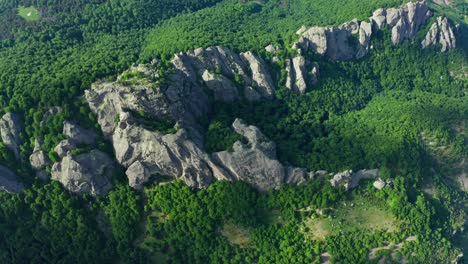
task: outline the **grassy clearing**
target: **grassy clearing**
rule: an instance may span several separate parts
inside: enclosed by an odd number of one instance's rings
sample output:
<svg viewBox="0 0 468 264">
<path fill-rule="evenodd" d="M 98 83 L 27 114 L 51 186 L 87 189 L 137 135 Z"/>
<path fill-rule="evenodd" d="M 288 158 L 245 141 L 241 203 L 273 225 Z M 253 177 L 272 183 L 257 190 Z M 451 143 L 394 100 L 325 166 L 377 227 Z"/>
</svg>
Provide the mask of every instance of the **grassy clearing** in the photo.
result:
<svg viewBox="0 0 468 264">
<path fill-rule="evenodd" d="M 26 7 L 20 6 L 18 9 L 18 14 L 23 18 L 28 21 L 36 21 L 40 19 L 40 14 L 38 10 L 34 7 Z"/>
<path fill-rule="evenodd" d="M 250 230 L 246 228 L 236 225 L 232 223 L 229 222 L 225 224 L 220 232 L 232 245 L 237 245 L 242 248 L 245 248 L 250 246 L 251 239 L 250 234 Z"/>
<path fill-rule="evenodd" d="M 276 224 L 284 225 L 285 224 L 288 222 L 285 218 L 281 213 L 280 210 L 275 209 L 267 213 L 265 220 L 267 224 L 273 225 Z"/>
<path fill-rule="evenodd" d="M 342 202 L 338 207 L 330 211 L 329 215 L 319 216 L 313 216 L 306 219 L 301 227 L 301 231 L 305 233 L 310 238 L 314 240 L 325 240 L 328 235 L 340 232 L 349 232 L 359 230 L 382 231 L 392 232 L 397 231 L 398 225 L 397 221 L 390 213 L 383 209 L 382 209 L 384 205 L 369 199 L 359 197 L 354 199 L 351 201 Z"/>
</svg>

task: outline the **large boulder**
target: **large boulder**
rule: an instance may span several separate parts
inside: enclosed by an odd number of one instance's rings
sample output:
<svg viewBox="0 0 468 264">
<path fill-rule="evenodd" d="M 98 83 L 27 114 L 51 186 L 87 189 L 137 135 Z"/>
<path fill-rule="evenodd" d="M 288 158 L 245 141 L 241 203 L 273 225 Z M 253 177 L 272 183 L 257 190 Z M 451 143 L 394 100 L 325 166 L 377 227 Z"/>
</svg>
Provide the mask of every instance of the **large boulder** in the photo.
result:
<svg viewBox="0 0 468 264">
<path fill-rule="evenodd" d="M 5 167 L 0 165 L 0 192 L 16 193 L 21 192 L 24 190 L 24 185 L 18 180 L 16 175 L 9 169 Z"/>
<path fill-rule="evenodd" d="M 21 143 L 20 137 L 21 127 L 20 123 L 19 118 L 16 114 L 9 112 L 4 115 L 0 120 L 0 132 L 1 138 L 6 147 L 11 150 L 18 160 L 20 156 L 19 152 L 19 148 Z"/>
<path fill-rule="evenodd" d="M 425 38 L 421 44 L 422 48 L 426 48 L 431 45 L 441 44 L 441 52 L 445 52 L 456 47 L 456 38 L 454 33 L 446 17 L 438 17 L 436 22 L 433 23 Z"/>
<path fill-rule="evenodd" d="M 82 154 L 76 156 L 68 155 L 63 158 L 60 162 L 54 164 L 51 171 L 52 179 L 58 181 L 63 184 L 64 187 L 72 192 L 80 194 L 89 194 L 98 197 L 107 195 L 112 188 L 111 178 L 114 170 L 114 164 L 110 157 L 106 154 L 97 150 L 92 150 L 91 152 Z"/>
</svg>

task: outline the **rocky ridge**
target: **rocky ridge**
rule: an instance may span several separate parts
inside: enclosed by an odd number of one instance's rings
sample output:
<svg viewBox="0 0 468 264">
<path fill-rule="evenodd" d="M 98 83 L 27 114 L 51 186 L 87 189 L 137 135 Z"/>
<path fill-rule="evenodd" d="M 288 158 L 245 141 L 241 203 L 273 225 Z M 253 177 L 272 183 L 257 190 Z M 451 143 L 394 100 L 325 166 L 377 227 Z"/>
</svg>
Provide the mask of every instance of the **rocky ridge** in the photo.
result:
<svg viewBox="0 0 468 264">
<path fill-rule="evenodd" d="M 364 57 L 370 51 L 370 40 L 373 33 L 377 31 L 381 30 L 385 27 L 389 27 L 391 31 L 391 42 L 396 46 L 407 40 L 412 39 L 432 14 L 425 0 L 419 2 L 410 2 L 398 8 L 379 9 L 375 11 L 368 21 L 359 21 L 355 19 L 338 27 L 312 27 L 308 29 L 302 28 L 297 32 L 301 37 L 293 46 L 300 54 L 311 50 L 335 60 L 347 60 Z"/>
</svg>

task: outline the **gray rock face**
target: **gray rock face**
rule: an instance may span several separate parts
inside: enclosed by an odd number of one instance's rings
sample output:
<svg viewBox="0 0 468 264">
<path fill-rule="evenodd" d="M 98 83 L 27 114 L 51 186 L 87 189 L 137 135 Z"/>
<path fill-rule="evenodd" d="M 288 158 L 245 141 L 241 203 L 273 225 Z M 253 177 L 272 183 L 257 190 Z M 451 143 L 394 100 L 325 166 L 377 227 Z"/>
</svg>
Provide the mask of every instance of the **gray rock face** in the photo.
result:
<svg viewBox="0 0 468 264">
<path fill-rule="evenodd" d="M 265 47 L 265 51 L 269 53 L 274 53 L 279 51 L 279 48 L 274 46 L 271 44 Z"/>
<path fill-rule="evenodd" d="M 12 171 L 5 167 L 0 165 L 0 192 L 16 193 L 21 192 L 24 190 L 24 186 L 17 178 L 17 177 Z"/>
<path fill-rule="evenodd" d="M 225 151 L 213 153 L 213 161 L 223 167 L 234 177 L 233 180 L 239 180 L 244 181 L 254 186 L 258 189 L 262 191 L 273 189 L 278 189 L 283 182 L 285 177 L 285 167 L 276 159 L 276 147 L 274 143 L 270 141 L 254 126 L 246 126 L 241 119 L 236 119 L 233 125 L 234 130 L 239 134 L 244 136 L 248 140 L 249 144 L 244 144 L 238 141 L 233 146 L 233 152 Z"/>
<path fill-rule="evenodd" d="M 66 121 L 64 122 L 63 133 L 64 135 L 77 144 L 83 144 L 90 145 L 94 144 L 97 137 L 97 135 L 93 132 L 83 128 L 73 123 Z"/>
<path fill-rule="evenodd" d="M 65 188 L 75 193 L 82 194 L 87 193 L 96 196 L 105 196 L 112 188 L 112 184 L 110 180 L 114 169 L 114 165 L 111 159 L 104 153 L 97 150 L 93 150 L 89 153 L 81 154 L 77 156 L 68 155 L 63 158 L 62 161 L 54 164 L 51 172 L 53 180 L 56 180 L 63 184 Z"/>
<path fill-rule="evenodd" d="M 359 59 L 360 58 L 364 57 L 369 51 L 370 42 L 372 33 L 372 24 L 367 22 L 361 22 L 359 30 L 359 47 L 355 56 Z"/>
<path fill-rule="evenodd" d="M 378 176 L 379 175 L 379 171 L 378 169 L 374 169 L 372 170 L 360 170 L 355 173 L 354 174 L 352 170 L 348 170 L 340 173 L 335 174 L 331 180 L 330 179 L 330 183 L 333 187 L 337 187 L 342 185 L 344 186 L 346 191 L 348 191 L 358 186 L 359 182 L 364 179 L 374 178 Z"/>
<path fill-rule="evenodd" d="M 299 41 L 295 43 L 294 47 L 304 51 L 306 51 L 310 49 L 315 50 L 318 54 L 323 55 L 327 52 L 328 47 L 327 40 L 327 35 L 328 29 L 323 27 L 311 27 L 303 33 Z"/>
<path fill-rule="evenodd" d="M 257 91 L 262 95 L 262 97 L 268 98 L 272 98 L 275 90 L 271 77 L 266 69 L 265 64 L 262 59 L 256 56 L 249 51 L 245 53 L 241 53 L 241 56 L 244 61 L 249 67 L 252 73 L 251 77 L 253 81 L 254 87 L 255 85 Z"/>
<path fill-rule="evenodd" d="M 217 76 L 214 74 L 212 74 L 206 69 L 202 76 L 203 80 L 208 88 L 213 92 L 215 101 L 231 102 L 239 98 L 237 87 L 234 86 L 230 80 L 223 76 Z"/>
<path fill-rule="evenodd" d="M 312 27 L 307 30 L 298 32 L 301 37 L 292 47 L 298 49 L 300 54 L 312 49 L 320 55 L 324 55 L 335 60 L 347 60 L 364 57 L 369 51 L 370 47 L 370 41 L 373 29 L 377 31 L 388 25 L 391 29 L 392 35 L 391 39 L 394 45 L 398 45 L 407 40 L 413 38 L 427 20 L 432 14 L 429 10 L 426 1 L 422 1 L 414 3 L 411 2 L 399 8 L 377 9 L 369 19 L 369 22 L 364 21 L 360 22 L 355 19 L 336 28 L 326 27 Z"/>
<path fill-rule="evenodd" d="M 159 175 L 168 176 L 175 178 L 180 179 L 189 186 L 199 188 L 206 187 L 214 178 L 221 179 L 226 179 L 222 170 L 212 163 L 207 154 L 198 146 L 188 139 L 187 133 L 183 128 L 174 134 L 165 134 L 144 129 L 135 125 L 131 116 L 127 113 L 121 113 L 121 120 L 112 137 L 116 158 L 121 165 L 128 168 L 126 173 L 129 179 L 131 186 L 135 188 L 141 188 L 143 184 L 147 182 L 151 176 Z"/>
<path fill-rule="evenodd" d="M 373 23 L 374 24 L 376 29 L 379 30 L 381 30 L 386 23 L 386 17 L 387 13 L 385 9 L 381 8 L 373 12 L 373 14 L 371 18 L 370 19 Z"/>
<path fill-rule="evenodd" d="M 438 17 L 436 22 L 432 24 L 432 25 L 425 38 L 421 44 L 422 48 L 426 48 L 431 45 L 442 44 L 441 52 L 445 52 L 456 47 L 456 39 L 452 29 L 446 17 Z"/>
<path fill-rule="evenodd" d="M 12 151 L 17 159 L 20 157 L 19 152 L 19 147 L 21 143 L 20 136 L 21 128 L 18 116 L 12 113 L 6 113 L 0 120 L 0 133 L 2 140 L 6 147 Z"/>
<path fill-rule="evenodd" d="M 305 93 L 305 92 L 307 88 L 306 80 L 307 76 L 306 69 L 306 61 L 304 57 L 300 56 L 299 56 L 297 57 L 296 57 L 292 60 L 295 78 L 294 87 L 293 85 L 293 90 L 301 94 Z"/>
</svg>

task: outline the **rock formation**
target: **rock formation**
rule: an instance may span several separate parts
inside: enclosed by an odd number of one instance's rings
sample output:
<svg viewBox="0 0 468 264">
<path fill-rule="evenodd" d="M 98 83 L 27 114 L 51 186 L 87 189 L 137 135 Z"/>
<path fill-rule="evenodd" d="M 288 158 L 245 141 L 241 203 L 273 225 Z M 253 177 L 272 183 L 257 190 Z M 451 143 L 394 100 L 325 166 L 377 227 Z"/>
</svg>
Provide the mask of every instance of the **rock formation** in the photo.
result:
<svg viewBox="0 0 468 264">
<path fill-rule="evenodd" d="M 431 45 L 441 44 L 441 52 L 445 52 L 456 47 L 456 41 L 455 36 L 451 27 L 446 17 L 438 17 L 436 22 L 433 23 L 425 38 L 421 44 L 422 48 L 426 48 Z"/>
<path fill-rule="evenodd" d="M 298 56 L 290 60 L 286 60 L 286 74 L 287 72 L 286 88 L 295 92 L 301 94 L 305 93 L 307 86 L 307 62 L 303 56 Z"/>
<path fill-rule="evenodd" d="M 333 177 L 330 181 L 330 183 L 333 187 L 337 187 L 342 185 L 344 186 L 346 191 L 350 190 L 358 186 L 359 182 L 364 179 L 368 179 L 378 177 L 379 173 L 379 169 L 374 169 L 372 170 L 360 170 L 355 173 L 354 174 L 352 170 L 349 170 L 333 175 Z"/>
<path fill-rule="evenodd" d="M 0 165 L 0 192 L 16 193 L 21 192 L 24 190 L 24 186 L 17 178 L 17 177 L 12 171 L 5 167 Z"/>
<path fill-rule="evenodd" d="M 217 152 L 212 155 L 213 161 L 221 166 L 233 176 L 235 180 L 241 180 L 247 182 L 260 190 L 279 189 L 285 178 L 285 169 L 281 163 L 277 160 L 276 153 L 276 147 L 274 143 L 270 141 L 254 126 L 246 126 L 241 119 L 236 119 L 233 124 L 234 131 L 248 140 L 248 145 L 238 141 L 234 143 L 232 152 L 228 151 Z"/>
<path fill-rule="evenodd" d="M 77 148 L 76 144 L 72 140 L 68 139 L 64 140 L 62 140 L 54 149 L 54 150 L 60 158 L 62 158 L 66 156 L 68 152 L 72 150 Z"/>
<path fill-rule="evenodd" d="M 21 127 L 18 116 L 12 113 L 6 113 L 0 120 L 0 132 L 1 138 L 6 147 L 11 150 L 18 160 L 20 156 L 19 152 L 19 148 L 21 143 L 20 137 Z"/>
<path fill-rule="evenodd" d="M 373 33 L 373 29 L 377 31 L 386 26 L 390 26 L 392 34 L 391 39 L 394 46 L 398 45 L 405 41 L 413 38 L 427 20 L 432 14 L 424 0 L 416 3 L 410 2 L 399 8 L 377 9 L 369 19 L 369 22 L 365 21 L 360 22 L 355 19 L 336 28 L 330 27 L 312 27 L 306 30 L 297 31 L 301 37 L 292 47 L 298 49 L 299 53 L 304 53 L 311 49 L 320 54 L 335 60 L 347 60 L 364 57 L 369 51 L 370 47 L 370 40 Z"/>
<path fill-rule="evenodd" d="M 226 179 L 223 172 L 216 165 L 212 163 L 209 157 L 199 146 L 189 139 L 186 129 L 180 129 L 174 134 L 165 134 L 155 131 L 151 131 L 138 126 L 129 113 L 121 113 L 120 117 L 120 121 L 112 137 L 116 158 L 119 163 L 127 169 L 126 173 L 131 186 L 135 188 L 140 188 L 149 180 L 151 176 L 162 175 L 180 179 L 189 186 L 199 188 L 208 186 L 214 178 L 221 179 Z"/>
<path fill-rule="evenodd" d="M 92 150 L 91 152 L 75 156 L 69 155 L 65 156 L 60 162 L 54 164 L 51 171 L 52 179 L 58 181 L 63 184 L 65 188 L 75 193 L 82 194 L 86 193 L 95 196 L 106 196 L 112 187 L 111 178 L 113 173 L 114 167 L 113 161 L 106 154 L 96 150 Z"/>
</svg>

